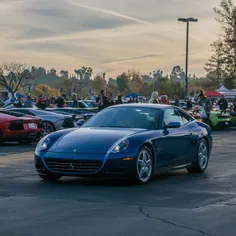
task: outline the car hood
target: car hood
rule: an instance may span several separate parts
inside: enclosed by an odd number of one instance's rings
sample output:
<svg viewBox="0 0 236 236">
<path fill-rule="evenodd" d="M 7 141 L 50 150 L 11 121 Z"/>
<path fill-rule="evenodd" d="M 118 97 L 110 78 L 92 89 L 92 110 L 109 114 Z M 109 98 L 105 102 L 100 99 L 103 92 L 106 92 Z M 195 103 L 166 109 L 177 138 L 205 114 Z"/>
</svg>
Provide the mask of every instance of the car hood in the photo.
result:
<svg viewBox="0 0 236 236">
<path fill-rule="evenodd" d="M 93 154 L 97 153 L 103 154 L 107 153 L 110 148 L 119 140 L 123 138 L 127 137 L 133 134 L 145 131 L 142 129 L 130 129 L 98 128 L 80 128 L 65 135 L 57 141 L 49 151 L 51 152 L 68 153 L 74 153 Z"/>
</svg>

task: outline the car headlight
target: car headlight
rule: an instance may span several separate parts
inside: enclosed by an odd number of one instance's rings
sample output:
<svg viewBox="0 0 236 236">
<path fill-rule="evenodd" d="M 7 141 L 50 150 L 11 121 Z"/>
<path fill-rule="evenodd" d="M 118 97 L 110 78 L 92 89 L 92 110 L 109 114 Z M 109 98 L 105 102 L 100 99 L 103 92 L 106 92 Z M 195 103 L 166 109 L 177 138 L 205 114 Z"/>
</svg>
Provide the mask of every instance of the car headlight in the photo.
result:
<svg viewBox="0 0 236 236">
<path fill-rule="evenodd" d="M 129 144 L 129 140 L 125 139 L 126 140 L 123 140 L 113 146 L 110 152 L 111 153 L 117 153 L 123 151 L 127 149 Z"/>
<path fill-rule="evenodd" d="M 47 149 L 48 145 L 50 142 L 50 138 L 47 136 L 46 136 L 40 140 L 37 145 L 36 148 L 37 151 L 41 151 Z"/>
</svg>

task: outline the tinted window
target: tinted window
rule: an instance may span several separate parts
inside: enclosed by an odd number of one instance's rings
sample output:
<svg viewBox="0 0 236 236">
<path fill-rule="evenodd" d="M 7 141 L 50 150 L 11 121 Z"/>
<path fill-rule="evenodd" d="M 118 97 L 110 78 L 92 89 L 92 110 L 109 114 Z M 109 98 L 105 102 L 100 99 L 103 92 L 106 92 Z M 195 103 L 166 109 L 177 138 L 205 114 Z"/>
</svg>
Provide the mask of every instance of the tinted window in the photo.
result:
<svg viewBox="0 0 236 236">
<path fill-rule="evenodd" d="M 93 117 L 86 123 L 82 126 L 85 127 L 113 127 L 134 128 L 148 129 L 153 130 L 159 128 L 159 124 L 161 111 L 160 109 L 151 108 L 137 107 L 113 107 L 104 110 L 100 112 Z"/>
<path fill-rule="evenodd" d="M 164 126 L 168 125 L 171 122 L 178 122 L 182 125 L 184 124 L 183 120 L 181 116 L 177 110 L 172 108 L 168 109 L 166 109 L 164 113 Z"/>
<path fill-rule="evenodd" d="M 183 120 L 183 123 L 186 124 L 194 120 L 191 116 L 184 112 L 180 110 L 178 110 L 178 111 L 181 116 Z"/>
<path fill-rule="evenodd" d="M 86 103 L 82 102 L 78 102 L 79 106 L 79 108 L 87 108 L 88 106 Z"/>
<path fill-rule="evenodd" d="M 35 116 L 35 115 L 30 112 L 31 111 L 25 110 L 20 110 L 18 109 L 13 111 L 18 112 L 25 114 Z"/>
</svg>

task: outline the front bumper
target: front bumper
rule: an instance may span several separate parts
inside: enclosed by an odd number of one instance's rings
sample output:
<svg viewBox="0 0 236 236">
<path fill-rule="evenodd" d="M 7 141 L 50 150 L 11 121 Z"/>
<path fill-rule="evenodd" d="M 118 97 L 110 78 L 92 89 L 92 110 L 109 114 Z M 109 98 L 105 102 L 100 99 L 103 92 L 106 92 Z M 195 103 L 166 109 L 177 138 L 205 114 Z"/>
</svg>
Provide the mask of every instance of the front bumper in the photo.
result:
<svg viewBox="0 0 236 236">
<path fill-rule="evenodd" d="M 135 157 L 137 155 L 113 155 L 108 157 L 104 154 L 87 154 L 83 155 L 79 154 L 79 159 L 77 154 L 46 153 L 46 154 L 41 153 L 35 153 L 35 168 L 39 174 L 44 175 L 57 174 L 63 176 L 76 176 L 80 177 L 99 176 L 105 176 L 128 177 L 133 176 L 136 172 L 136 162 L 135 158 L 131 160 L 123 160 L 123 158 L 129 157 Z"/>
<path fill-rule="evenodd" d="M 2 139 L 5 141 L 12 141 L 24 139 L 38 140 L 42 135 L 41 129 L 32 130 L 28 129 L 29 130 L 15 130 L 17 131 L 11 130 L 4 130 L 2 133 Z"/>
</svg>

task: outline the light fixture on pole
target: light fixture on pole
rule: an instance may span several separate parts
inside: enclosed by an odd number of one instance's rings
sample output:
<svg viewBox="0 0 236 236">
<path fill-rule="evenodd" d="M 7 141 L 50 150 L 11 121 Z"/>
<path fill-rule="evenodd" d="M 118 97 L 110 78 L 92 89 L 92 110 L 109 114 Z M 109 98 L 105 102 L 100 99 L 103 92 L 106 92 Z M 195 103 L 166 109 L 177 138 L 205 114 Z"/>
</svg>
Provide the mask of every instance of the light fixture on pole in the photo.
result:
<svg viewBox="0 0 236 236">
<path fill-rule="evenodd" d="M 186 23 L 186 58 L 185 71 L 186 69 L 185 74 L 185 97 L 189 96 L 188 95 L 188 62 L 189 46 L 189 23 L 192 22 L 198 22 L 198 19 L 192 18 L 178 18 L 178 21 Z"/>
</svg>

